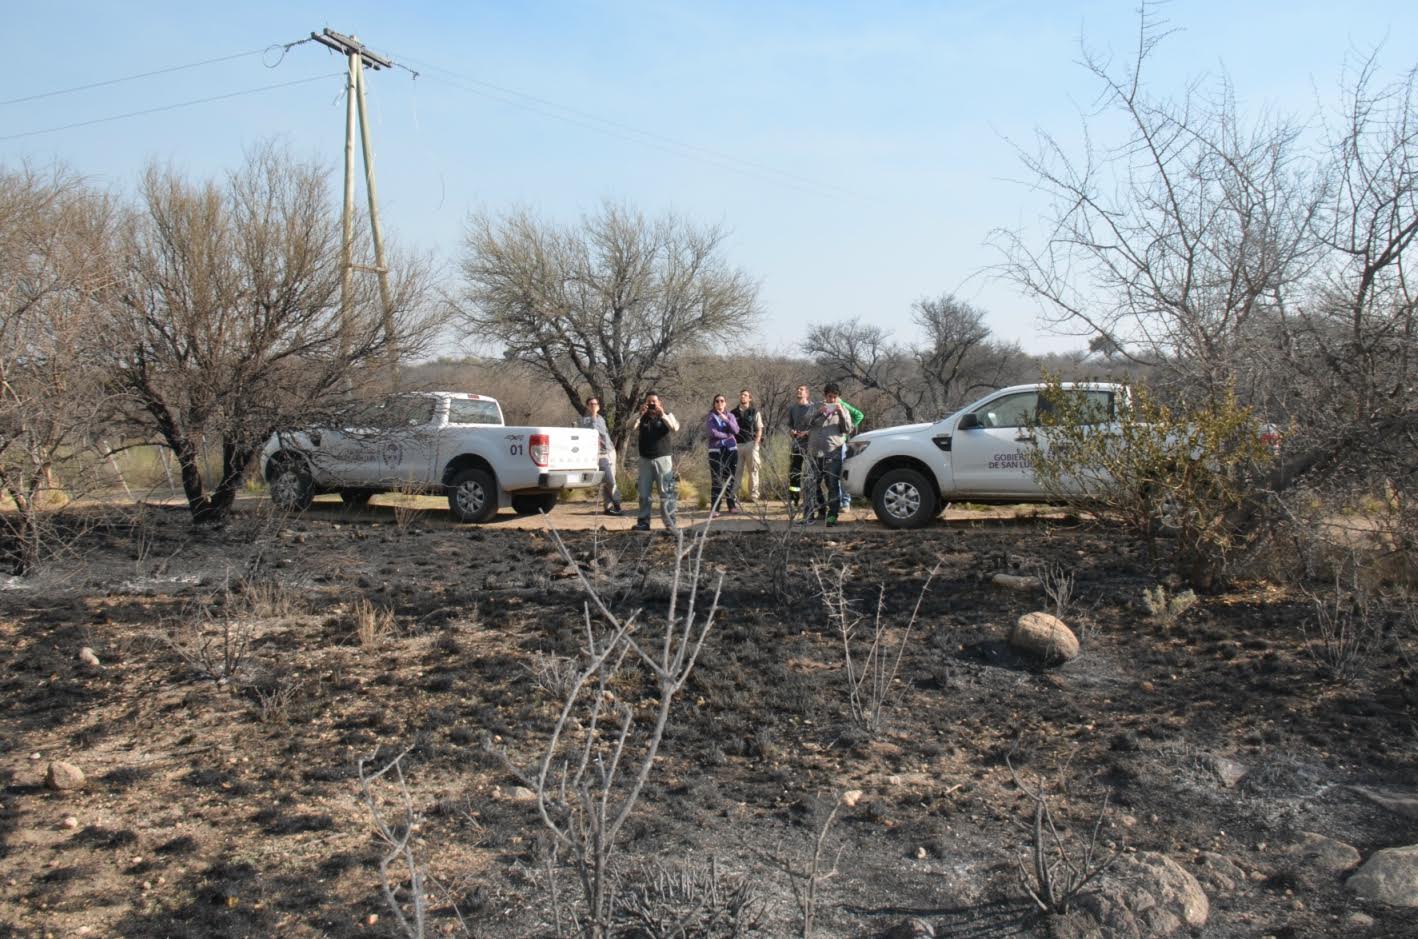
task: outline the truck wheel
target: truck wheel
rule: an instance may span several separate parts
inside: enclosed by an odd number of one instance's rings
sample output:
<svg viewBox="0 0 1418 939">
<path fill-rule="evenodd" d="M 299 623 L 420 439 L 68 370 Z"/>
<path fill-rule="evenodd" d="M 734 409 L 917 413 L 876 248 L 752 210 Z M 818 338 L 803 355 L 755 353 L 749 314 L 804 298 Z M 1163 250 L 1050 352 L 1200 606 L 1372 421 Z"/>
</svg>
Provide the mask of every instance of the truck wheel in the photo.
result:
<svg viewBox="0 0 1418 939">
<path fill-rule="evenodd" d="M 918 528 L 927 524 L 936 514 L 936 497 L 930 484 L 919 471 L 908 468 L 898 468 L 885 473 L 877 483 L 873 491 L 873 506 L 877 518 L 889 528 L 897 529 Z"/>
<path fill-rule="evenodd" d="M 340 497 L 344 507 L 352 509 L 365 506 L 370 500 L 374 492 L 368 489 L 349 488 L 340 490 Z"/>
<path fill-rule="evenodd" d="M 489 520 L 496 514 L 498 506 L 498 491 L 493 476 L 481 468 L 470 468 L 458 472 L 447 485 L 447 494 L 450 510 L 455 519 L 462 522 L 479 523 Z"/>
<path fill-rule="evenodd" d="M 310 506 L 314 495 L 314 485 L 309 473 L 301 461 L 294 458 L 285 458 L 276 463 L 271 470 L 268 480 L 268 487 L 271 499 L 277 508 L 289 512 L 302 512 Z"/>
<path fill-rule="evenodd" d="M 512 508 L 518 516 L 528 516 L 538 514 L 539 512 L 550 513 L 558 501 L 558 494 L 554 493 L 526 495 L 514 495 L 511 499 Z"/>
</svg>

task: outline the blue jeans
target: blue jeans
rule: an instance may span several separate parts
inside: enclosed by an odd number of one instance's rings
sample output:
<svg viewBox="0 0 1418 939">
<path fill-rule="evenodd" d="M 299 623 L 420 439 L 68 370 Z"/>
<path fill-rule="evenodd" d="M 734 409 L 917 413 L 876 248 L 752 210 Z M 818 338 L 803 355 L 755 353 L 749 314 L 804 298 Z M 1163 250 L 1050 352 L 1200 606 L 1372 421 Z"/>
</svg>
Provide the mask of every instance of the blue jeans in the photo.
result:
<svg viewBox="0 0 1418 939">
<path fill-rule="evenodd" d="M 840 450 L 828 454 L 811 456 L 809 462 L 808 479 L 804 479 L 804 505 L 805 517 L 810 519 L 820 506 L 818 501 L 822 499 L 822 487 L 826 490 L 825 505 L 826 515 L 837 516 L 842 509 L 843 497 L 841 478 L 843 460 Z"/>
<path fill-rule="evenodd" d="M 671 455 L 652 459 L 640 457 L 638 483 L 638 521 L 648 526 L 652 515 L 652 489 L 659 488 L 661 516 L 666 528 L 674 528 L 677 505 L 677 489 L 673 469 L 673 460 Z"/>
</svg>

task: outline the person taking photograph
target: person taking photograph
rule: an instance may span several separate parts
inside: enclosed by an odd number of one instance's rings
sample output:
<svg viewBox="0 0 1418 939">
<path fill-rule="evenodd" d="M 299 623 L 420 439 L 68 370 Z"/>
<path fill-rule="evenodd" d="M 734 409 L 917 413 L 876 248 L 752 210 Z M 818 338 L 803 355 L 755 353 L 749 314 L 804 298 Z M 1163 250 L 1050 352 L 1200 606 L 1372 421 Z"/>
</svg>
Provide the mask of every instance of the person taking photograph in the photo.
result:
<svg viewBox="0 0 1418 939">
<path fill-rule="evenodd" d="M 677 491 L 673 465 L 673 440 L 671 435 L 679 430 L 679 423 L 673 414 L 665 411 L 656 391 L 651 391 L 646 394 L 629 431 L 636 437 L 640 459 L 637 487 L 639 500 L 636 530 L 649 531 L 651 526 L 652 504 L 652 490 L 658 488 L 662 520 L 666 528 L 672 530 L 676 527 Z"/>
</svg>

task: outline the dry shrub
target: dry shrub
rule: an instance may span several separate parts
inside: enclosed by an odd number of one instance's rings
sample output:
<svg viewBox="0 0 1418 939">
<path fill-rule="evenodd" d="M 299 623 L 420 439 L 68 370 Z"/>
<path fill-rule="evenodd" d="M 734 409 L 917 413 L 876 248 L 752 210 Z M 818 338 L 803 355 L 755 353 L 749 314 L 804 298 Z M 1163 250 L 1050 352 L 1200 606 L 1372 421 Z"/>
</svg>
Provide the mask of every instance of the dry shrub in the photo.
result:
<svg viewBox="0 0 1418 939">
<path fill-rule="evenodd" d="M 1314 609 L 1313 619 L 1304 626 L 1310 654 L 1318 664 L 1328 669 L 1338 680 L 1345 681 L 1358 677 L 1376 650 L 1381 635 L 1382 604 L 1363 583 L 1358 566 L 1354 564 L 1347 578 L 1336 571 L 1332 592 L 1324 594 L 1306 590 Z"/>
<path fill-rule="evenodd" d="M 1165 586 L 1158 584 L 1153 587 L 1144 589 L 1142 602 L 1152 621 L 1164 630 L 1169 630 L 1175 626 L 1182 616 L 1199 601 L 1195 592 L 1189 589 L 1179 593 L 1169 594 Z"/>
<path fill-rule="evenodd" d="M 373 649 L 382 643 L 384 639 L 393 634 L 395 626 L 395 616 L 392 610 L 373 603 L 366 598 L 360 596 L 352 606 L 350 612 L 355 637 L 361 647 L 367 649 Z"/>
<path fill-rule="evenodd" d="M 622 887 L 614 899 L 612 917 L 616 934 L 627 934 L 648 939 L 732 939 L 757 930 L 763 914 L 763 903 L 757 899 L 752 881 L 748 877 L 723 874 L 718 868 L 717 861 L 712 859 L 708 865 L 688 864 L 673 866 L 655 865 L 634 875 L 631 883 Z"/>
</svg>

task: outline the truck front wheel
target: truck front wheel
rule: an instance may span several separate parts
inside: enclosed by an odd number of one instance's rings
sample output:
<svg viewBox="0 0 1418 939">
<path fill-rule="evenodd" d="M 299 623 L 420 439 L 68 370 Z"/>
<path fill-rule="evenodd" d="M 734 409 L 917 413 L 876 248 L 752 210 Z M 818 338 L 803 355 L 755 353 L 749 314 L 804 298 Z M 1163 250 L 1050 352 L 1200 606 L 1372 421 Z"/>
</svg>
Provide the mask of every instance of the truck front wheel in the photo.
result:
<svg viewBox="0 0 1418 939">
<path fill-rule="evenodd" d="M 272 466 L 268 478 L 268 490 L 272 501 L 279 510 L 295 513 L 302 512 L 310 506 L 314 495 L 314 486 L 310 474 L 299 459 L 292 457 L 284 457 Z"/>
<path fill-rule="evenodd" d="M 898 529 L 918 528 L 927 524 L 936 514 L 936 496 L 929 482 L 919 471 L 908 468 L 899 468 L 888 471 L 878 481 L 872 493 L 874 511 L 879 520 L 889 528 Z"/>
<path fill-rule="evenodd" d="M 450 510 L 455 519 L 462 522 L 479 523 L 487 521 L 495 515 L 498 507 L 498 493 L 495 481 L 491 474 L 481 468 L 468 468 L 457 473 L 447 486 L 447 494 Z"/>
<path fill-rule="evenodd" d="M 528 516 L 540 513 L 550 513 L 558 501 L 558 493 L 546 493 L 531 495 L 514 495 L 511 499 L 511 505 L 516 514 L 520 516 Z"/>
</svg>

